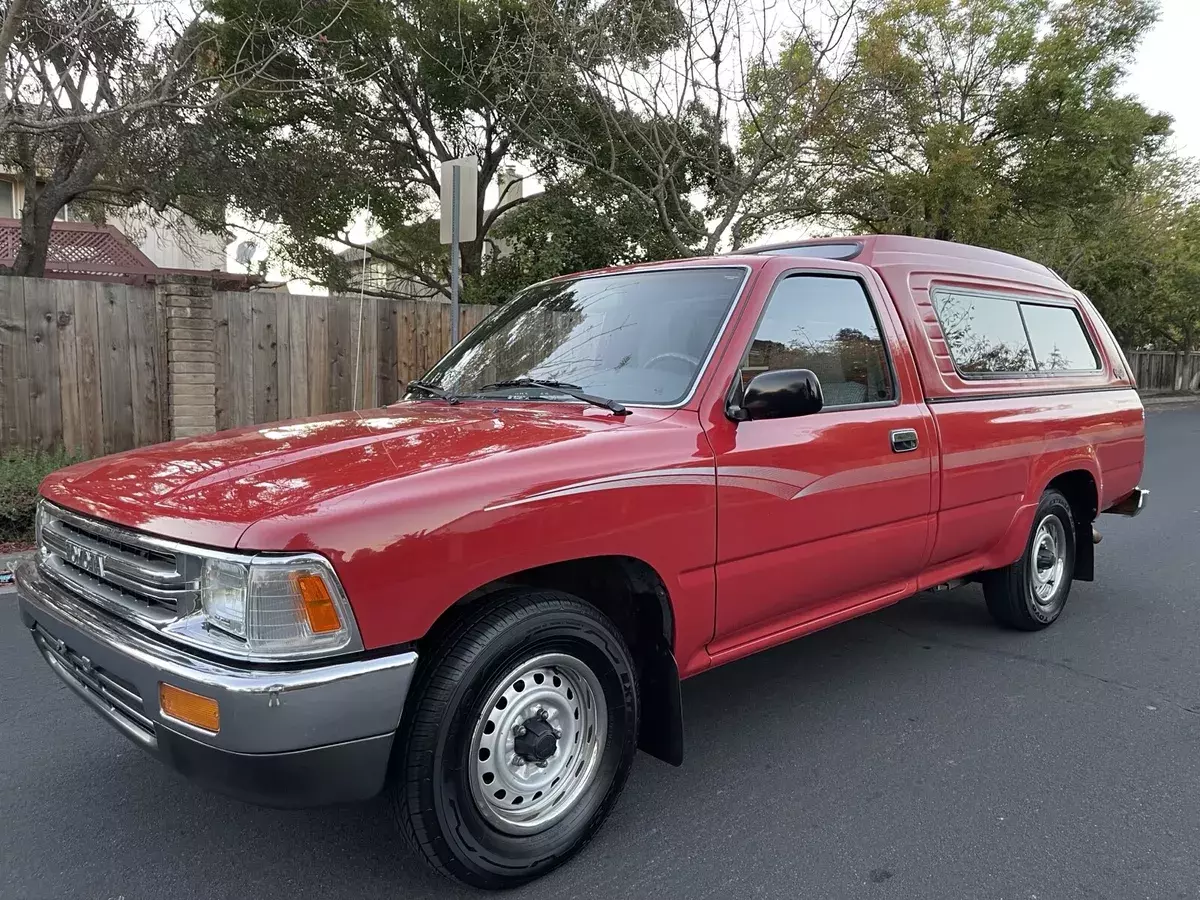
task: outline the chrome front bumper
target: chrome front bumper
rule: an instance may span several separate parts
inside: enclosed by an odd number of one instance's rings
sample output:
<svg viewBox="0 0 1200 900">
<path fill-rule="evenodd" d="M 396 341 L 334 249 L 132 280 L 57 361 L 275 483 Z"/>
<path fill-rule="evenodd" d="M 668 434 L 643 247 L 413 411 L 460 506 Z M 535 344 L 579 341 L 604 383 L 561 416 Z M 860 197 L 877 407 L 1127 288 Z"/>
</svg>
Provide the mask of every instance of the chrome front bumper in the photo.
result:
<svg viewBox="0 0 1200 900">
<path fill-rule="evenodd" d="M 48 664 L 76 694 L 126 736 L 173 767 L 218 790 L 268 805 L 297 806 L 362 799 L 377 793 L 385 781 L 392 744 L 418 657 L 411 651 L 300 668 L 253 668 L 210 660 L 164 642 L 79 599 L 43 576 L 32 562 L 24 562 L 15 571 L 21 617 Z M 218 701 L 221 727 L 215 734 L 169 717 L 159 707 L 159 685 L 166 683 Z"/>
</svg>

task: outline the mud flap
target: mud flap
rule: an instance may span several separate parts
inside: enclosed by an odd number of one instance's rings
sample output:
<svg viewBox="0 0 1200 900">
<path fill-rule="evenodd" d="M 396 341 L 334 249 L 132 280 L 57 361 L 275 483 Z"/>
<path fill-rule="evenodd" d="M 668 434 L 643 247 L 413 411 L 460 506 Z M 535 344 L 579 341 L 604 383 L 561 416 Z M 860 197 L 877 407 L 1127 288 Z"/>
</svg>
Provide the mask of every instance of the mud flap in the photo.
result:
<svg viewBox="0 0 1200 900">
<path fill-rule="evenodd" d="M 670 649 L 661 645 L 646 659 L 641 674 L 641 696 L 642 704 L 639 740 L 639 748 L 650 755 L 675 766 L 681 766 L 683 759 L 683 726 L 681 690 L 677 664 Z"/>
<path fill-rule="evenodd" d="M 1074 580 L 1088 582 L 1094 581 L 1095 551 L 1095 543 L 1093 539 L 1093 522 L 1082 523 L 1076 522 L 1076 546 L 1075 563 L 1073 575 Z"/>
</svg>

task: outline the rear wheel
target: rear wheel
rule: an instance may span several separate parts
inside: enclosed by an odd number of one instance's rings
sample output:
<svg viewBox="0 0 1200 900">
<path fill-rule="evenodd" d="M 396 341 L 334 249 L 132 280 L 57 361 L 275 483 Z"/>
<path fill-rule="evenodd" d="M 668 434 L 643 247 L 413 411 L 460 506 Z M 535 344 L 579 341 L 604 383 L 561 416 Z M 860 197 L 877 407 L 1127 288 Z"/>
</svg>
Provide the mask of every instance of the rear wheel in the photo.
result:
<svg viewBox="0 0 1200 900">
<path fill-rule="evenodd" d="M 1076 531 L 1071 505 L 1059 491 L 1051 489 L 1044 493 L 1035 514 L 1031 533 L 1022 557 L 1008 567 L 988 573 L 983 582 L 988 611 L 999 624 L 1022 630 L 1039 630 L 1052 624 L 1061 614 L 1070 591 L 1076 556 Z"/>
<path fill-rule="evenodd" d="M 399 823 L 410 843 L 439 871 L 479 888 L 514 887 L 548 872 L 578 852 L 600 827 L 624 784 L 636 749 L 638 718 L 636 670 L 621 634 L 602 613 L 572 595 L 551 591 L 516 591 L 453 629 L 434 652 L 405 717 L 403 756 L 392 791 Z"/>
</svg>

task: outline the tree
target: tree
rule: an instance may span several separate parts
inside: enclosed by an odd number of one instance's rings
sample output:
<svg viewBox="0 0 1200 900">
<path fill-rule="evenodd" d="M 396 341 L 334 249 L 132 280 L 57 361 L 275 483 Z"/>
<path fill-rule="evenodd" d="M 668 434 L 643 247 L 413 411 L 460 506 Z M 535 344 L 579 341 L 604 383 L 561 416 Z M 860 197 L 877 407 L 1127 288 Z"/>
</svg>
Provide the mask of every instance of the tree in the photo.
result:
<svg viewBox="0 0 1200 900">
<path fill-rule="evenodd" d="M 299 88 L 295 78 L 277 77 L 269 84 L 264 81 L 265 71 L 284 48 L 308 47 L 324 27 L 340 15 L 340 5 L 304 0 L 288 19 L 265 22 L 254 10 L 223 21 L 224 33 L 241 33 L 243 46 L 219 46 L 214 37 L 212 16 L 128 0 L 8 0 L 0 24 L 0 164 L 17 172 L 24 188 L 21 243 L 10 273 L 37 276 L 44 272 L 53 220 L 67 203 L 82 205 L 100 218 L 109 207 L 150 203 L 161 208 L 178 204 L 213 217 L 214 205 L 202 191 L 190 196 L 182 187 L 191 179 L 187 167 L 201 113 L 227 102 L 253 80 L 258 88 L 278 94 Z M 251 59 L 243 50 L 249 45 L 274 48 Z"/>
<path fill-rule="evenodd" d="M 889 0 L 863 17 L 857 66 L 839 96 L 837 114 L 824 118 L 818 154 L 836 169 L 824 206 L 826 217 L 850 221 L 857 228 L 979 243 L 1015 240 L 1024 223 L 1043 214 L 1089 210 L 1116 200 L 1133 169 L 1160 149 L 1170 123 L 1118 92 L 1123 69 L 1154 16 L 1147 0 L 1083 0 L 1063 4 L 1040 0 Z"/>
<path fill-rule="evenodd" d="M 1194 194 L 1172 208 L 1166 227 L 1155 236 L 1161 244 L 1162 259 L 1153 304 L 1149 310 L 1151 322 L 1151 341 L 1157 347 L 1188 351 L 1200 348 L 1200 202 Z"/>
<path fill-rule="evenodd" d="M 523 136 L 529 110 L 511 86 L 514 70 L 526 80 L 556 80 L 563 49 L 531 40 L 549 18 L 566 22 L 620 17 L 624 12 L 669 20 L 669 10 L 658 1 L 609 0 L 592 10 L 576 2 L 446 0 L 358 0 L 328 34 L 329 50 L 315 55 L 279 56 L 269 71 L 300 72 L 319 89 L 282 99 L 248 94 L 233 106 L 231 134 L 217 167 L 227 174 L 231 199 L 256 218 L 283 224 L 277 246 L 284 259 L 333 287 L 345 287 L 354 274 L 337 251 L 354 247 L 427 292 L 446 292 L 449 256 L 437 241 L 437 200 L 441 189 L 440 162 L 473 156 L 479 164 L 479 193 L 466 201 L 477 228 L 477 239 L 463 246 L 462 264 L 465 281 L 477 282 L 500 221 L 531 201 L 530 192 L 511 191 L 489 206 L 484 196 L 504 168 L 518 162 L 526 173 L 547 174 L 550 167 Z M 607 58 L 642 53 L 652 30 L 635 34 L 636 41 L 618 40 L 618 25 L 609 22 Z M 383 238 L 369 243 L 352 237 L 352 225 L 367 210 Z M 240 15 L 247 0 L 216 0 L 214 8 L 222 18 Z M 346 74 L 364 73 L 353 84 Z"/>
<path fill-rule="evenodd" d="M 1187 195 L 1195 178 L 1167 149 L 1170 117 L 1153 113 L 1122 90 L 1123 75 L 1140 40 L 1154 20 L 1155 6 L 1147 0 L 885 0 L 861 13 L 855 62 L 833 96 L 831 111 L 814 123 L 802 118 L 796 137 L 825 169 L 821 181 L 807 180 L 814 221 L 839 230 L 897 233 L 980 244 L 1043 261 L 1094 300 L 1127 346 L 1196 338 L 1182 323 L 1190 314 L 1178 285 L 1185 281 Z M 766 192 L 777 205 L 798 193 L 788 167 L 772 173 Z"/>
<path fill-rule="evenodd" d="M 465 295 L 469 302 L 500 303 L 528 284 L 565 274 L 619 265 L 673 257 L 670 239 L 664 232 L 657 214 L 621 188 L 595 177 L 553 184 L 531 202 L 505 216 L 493 231 L 496 252 L 481 277 L 467 280 Z"/>
<path fill-rule="evenodd" d="M 503 56 L 483 60 L 477 68 L 502 73 L 520 102 L 500 111 L 506 124 L 551 175 L 567 182 L 582 178 L 608 184 L 656 216 L 668 256 L 710 254 L 725 246 L 738 247 L 773 221 L 809 211 L 809 182 L 821 168 L 810 152 L 809 134 L 832 108 L 847 69 L 844 57 L 855 4 L 805 2 L 788 5 L 785 12 L 792 29 L 777 49 L 761 5 L 737 0 L 681 0 L 657 17 L 626 15 L 615 25 L 605 9 L 575 17 L 529 17 L 526 31 L 540 58 L 555 58 L 555 78 L 530 73 Z M 791 177 L 792 193 L 767 196 L 759 190 L 771 173 L 786 173 Z M 639 51 L 614 56 L 607 51 L 616 31 Z M 475 70 L 464 70 L 457 76 L 466 87 L 475 79 Z"/>
</svg>

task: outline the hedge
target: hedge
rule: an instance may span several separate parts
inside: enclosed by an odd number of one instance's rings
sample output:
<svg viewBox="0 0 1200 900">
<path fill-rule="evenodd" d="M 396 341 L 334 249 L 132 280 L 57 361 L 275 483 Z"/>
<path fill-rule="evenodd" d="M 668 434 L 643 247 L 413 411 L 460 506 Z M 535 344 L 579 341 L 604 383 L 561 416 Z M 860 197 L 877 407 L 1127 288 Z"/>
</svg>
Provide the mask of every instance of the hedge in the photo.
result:
<svg viewBox="0 0 1200 900">
<path fill-rule="evenodd" d="M 32 542 L 34 538 L 34 520 L 38 487 L 46 475 L 67 465 L 80 461 L 81 457 L 63 450 L 46 452 L 13 450 L 0 455 L 0 542 Z"/>
</svg>

